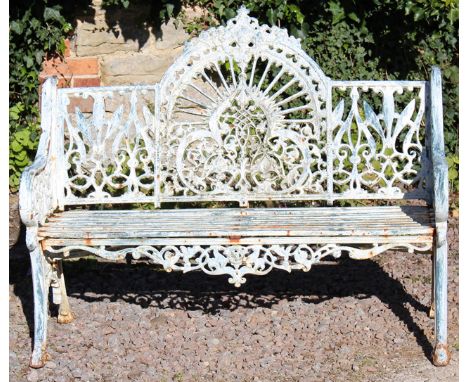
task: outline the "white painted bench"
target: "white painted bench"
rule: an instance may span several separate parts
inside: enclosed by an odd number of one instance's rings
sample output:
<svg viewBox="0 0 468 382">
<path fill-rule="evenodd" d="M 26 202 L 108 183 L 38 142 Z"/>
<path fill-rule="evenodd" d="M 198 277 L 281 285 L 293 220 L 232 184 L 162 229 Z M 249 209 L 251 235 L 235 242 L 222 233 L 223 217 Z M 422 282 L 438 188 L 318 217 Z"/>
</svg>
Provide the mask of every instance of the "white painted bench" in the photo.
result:
<svg viewBox="0 0 468 382">
<path fill-rule="evenodd" d="M 56 89 L 56 78 L 47 79 L 42 88 L 42 134 L 35 162 L 23 174 L 20 192 L 22 220 L 27 227 L 27 244 L 31 254 L 35 310 L 34 347 L 31 360 L 32 368 L 45 365 L 49 286 L 53 288 L 54 303 L 60 304 L 58 320 L 64 324 L 74 319 L 68 303 L 61 261 L 84 251 L 113 261 L 130 255 L 136 258 L 145 257 L 169 270 L 200 270 L 210 275 L 229 275 L 228 281 L 238 286 L 244 283 L 247 275 L 263 275 L 275 268 L 290 271 L 294 269 L 309 270 L 313 264 L 328 256 L 340 257 L 343 252 L 355 259 L 368 259 L 389 249 L 434 252 L 433 294 L 436 332 L 434 364 L 445 365 L 450 361 L 447 345 L 447 249 L 448 179 L 444 152 L 440 69 L 433 67 L 430 81 L 334 81 L 324 75 L 316 63 L 301 49 L 300 42 L 278 27 L 259 26 L 244 7 L 226 26 L 210 29 L 188 43 L 183 52 L 157 85 Z M 343 201 L 368 200 L 365 206 L 343 207 Z M 423 201 L 416 205 L 407 205 L 410 199 Z"/>
</svg>

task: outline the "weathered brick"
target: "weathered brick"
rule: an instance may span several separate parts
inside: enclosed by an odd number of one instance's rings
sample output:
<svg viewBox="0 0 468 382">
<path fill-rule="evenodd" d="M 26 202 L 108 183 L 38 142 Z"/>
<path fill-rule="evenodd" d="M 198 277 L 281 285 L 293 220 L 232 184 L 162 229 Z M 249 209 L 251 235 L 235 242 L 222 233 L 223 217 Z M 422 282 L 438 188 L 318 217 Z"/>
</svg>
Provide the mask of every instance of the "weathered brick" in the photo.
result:
<svg viewBox="0 0 468 382">
<path fill-rule="evenodd" d="M 43 65 L 42 72 L 43 73 L 47 75 L 55 75 L 60 74 L 65 75 L 69 74 L 69 70 L 68 65 L 59 58 L 53 58 L 48 60 L 44 61 Z"/>
<path fill-rule="evenodd" d="M 100 86 L 101 82 L 99 76 L 90 76 L 88 77 L 73 77 L 72 82 L 72 86 L 75 87 L 87 87 Z"/>
<path fill-rule="evenodd" d="M 76 75 L 97 75 L 99 72 L 99 65 L 97 57 L 87 57 L 85 58 L 69 58 L 65 61 L 68 66 L 68 70 L 71 74 Z"/>
<path fill-rule="evenodd" d="M 100 86 L 101 82 L 99 72 L 99 62 L 96 57 L 78 58 L 67 58 L 64 60 L 58 56 L 44 61 L 43 69 L 39 76 L 39 83 L 42 84 L 47 77 L 54 76 L 58 77 L 58 87 L 83 87 Z"/>
<path fill-rule="evenodd" d="M 44 61 L 43 65 L 43 69 L 41 74 L 51 75 L 73 76 L 78 75 L 99 75 L 99 63 L 97 57 L 81 58 L 66 58 L 64 61 L 60 58 L 56 57 L 51 59 Z"/>
</svg>

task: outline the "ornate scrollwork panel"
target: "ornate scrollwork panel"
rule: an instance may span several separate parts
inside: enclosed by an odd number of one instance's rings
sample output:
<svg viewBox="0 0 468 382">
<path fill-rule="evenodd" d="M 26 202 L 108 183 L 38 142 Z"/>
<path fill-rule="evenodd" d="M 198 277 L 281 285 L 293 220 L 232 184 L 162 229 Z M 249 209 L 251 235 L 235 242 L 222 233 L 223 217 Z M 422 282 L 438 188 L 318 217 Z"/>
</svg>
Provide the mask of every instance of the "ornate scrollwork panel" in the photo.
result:
<svg viewBox="0 0 468 382">
<path fill-rule="evenodd" d="M 106 88 L 71 92 L 67 91 L 61 94 L 61 108 L 63 117 L 65 158 L 65 197 L 69 201 L 84 197 L 99 200 L 112 198 L 127 199 L 149 198 L 154 192 L 155 131 L 154 120 L 154 105 L 155 101 L 154 88 L 149 87 L 145 88 L 131 87 L 120 89 Z"/>
<path fill-rule="evenodd" d="M 97 202 L 139 201 L 212 200 L 236 200 L 245 205 L 248 200 L 378 198 L 428 197 L 426 186 L 429 173 L 427 154 L 424 145 L 425 82 L 330 81 L 301 47 L 300 41 L 279 28 L 261 25 L 242 7 L 236 17 L 223 26 L 209 29 L 187 43 L 184 52 L 167 71 L 159 86 L 110 88 L 77 90 L 58 90 L 65 140 L 64 177 L 65 203 L 74 203 L 83 198 Z M 161 91 L 155 103 L 155 88 Z"/>
<path fill-rule="evenodd" d="M 427 153 L 422 143 L 424 136 L 423 119 L 425 111 L 425 83 L 415 84 L 401 82 L 389 84 L 353 84 L 337 87 L 334 94 L 340 97 L 334 108 L 330 127 L 333 131 L 333 192 L 351 196 L 366 195 L 370 197 L 377 194 L 393 197 L 412 192 L 424 194 L 425 181 L 428 175 L 428 162 Z"/>
<path fill-rule="evenodd" d="M 225 274 L 229 276 L 228 282 L 238 287 L 246 281 L 245 275 L 249 274 L 258 275 L 265 275 L 273 269 L 281 269 L 290 272 L 296 269 L 306 271 L 310 270 L 311 266 L 327 256 L 339 257 L 346 251 L 352 259 L 366 259 L 393 248 L 407 248 L 410 252 L 417 251 L 426 251 L 433 247 L 431 243 L 414 245 L 406 243 L 376 245 L 366 248 L 330 244 L 323 246 L 317 246 L 305 244 L 277 245 L 227 245 L 185 246 L 181 245 L 161 246 L 142 245 L 137 247 L 120 249 L 107 249 L 103 247 L 94 247 L 77 245 L 60 248 L 48 248 L 51 255 L 77 250 L 87 251 L 104 258 L 111 260 L 119 260 L 130 254 L 136 259 L 143 257 L 149 258 L 153 263 L 161 265 L 166 271 L 176 270 L 186 272 L 194 270 L 200 270 L 211 275 L 220 275 Z"/>
<path fill-rule="evenodd" d="M 249 17 L 243 7 L 235 19 L 229 21 L 226 26 L 206 31 L 186 45 L 184 53 L 167 72 L 161 83 L 163 129 L 161 139 L 161 183 L 163 196 L 198 196 L 223 195 L 227 198 L 258 197 L 298 194 L 323 193 L 326 187 L 326 160 L 324 160 L 326 144 L 326 78 L 315 63 L 302 51 L 299 41 L 277 27 L 259 26 L 257 20 Z"/>
</svg>

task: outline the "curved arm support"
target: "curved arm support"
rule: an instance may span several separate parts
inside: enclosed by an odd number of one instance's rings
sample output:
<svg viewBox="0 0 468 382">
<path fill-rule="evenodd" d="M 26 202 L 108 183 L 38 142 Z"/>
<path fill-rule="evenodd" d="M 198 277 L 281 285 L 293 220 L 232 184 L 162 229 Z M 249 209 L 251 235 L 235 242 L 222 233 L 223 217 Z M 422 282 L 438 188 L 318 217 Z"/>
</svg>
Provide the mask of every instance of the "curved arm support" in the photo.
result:
<svg viewBox="0 0 468 382">
<path fill-rule="evenodd" d="M 20 202 L 20 213 L 23 223 L 28 227 L 32 227 L 37 226 L 44 221 L 49 214 L 56 208 L 57 202 L 53 176 L 51 169 L 54 158 L 52 154 L 51 141 L 51 131 L 55 117 L 54 115 L 56 102 L 56 88 L 57 80 L 54 76 L 44 82 L 42 90 L 41 125 L 42 132 L 35 160 L 32 164 L 25 169 L 22 175 L 19 192 Z"/>
</svg>

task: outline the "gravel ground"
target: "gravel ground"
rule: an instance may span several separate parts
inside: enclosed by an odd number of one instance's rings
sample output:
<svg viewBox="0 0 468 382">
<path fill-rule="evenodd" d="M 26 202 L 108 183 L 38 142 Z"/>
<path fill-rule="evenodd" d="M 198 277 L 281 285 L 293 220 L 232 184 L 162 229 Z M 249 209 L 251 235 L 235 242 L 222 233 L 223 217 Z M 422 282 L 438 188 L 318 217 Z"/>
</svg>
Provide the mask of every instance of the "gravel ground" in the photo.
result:
<svg viewBox="0 0 468 382">
<path fill-rule="evenodd" d="M 210 277 L 200 273 L 166 273 L 146 264 L 104 263 L 90 258 L 66 263 L 64 267 L 71 304 L 77 319 L 68 325 L 59 325 L 53 317 L 49 321 L 48 352 L 52 358 L 42 370 L 28 369 L 31 344 L 32 316 L 33 310 L 29 261 L 24 248 L 17 244 L 10 252 L 10 381 L 17 381 L 342 381 L 458 381 L 458 220 L 452 220 L 449 231 L 449 346 L 452 352 L 452 364 L 444 368 L 433 368 L 430 358 L 434 336 L 433 321 L 427 316 L 431 284 L 431 261 L 429 255 L 389 252 L 372 260 L 354 261 L 347 259 L 316 265 L 309 273 L 297 272 L 292 274 L 276 271 L 261 277 L 249 277 L 247 283 L 239 289 L 230 286 L 224 277 Z"/>
</svg>

